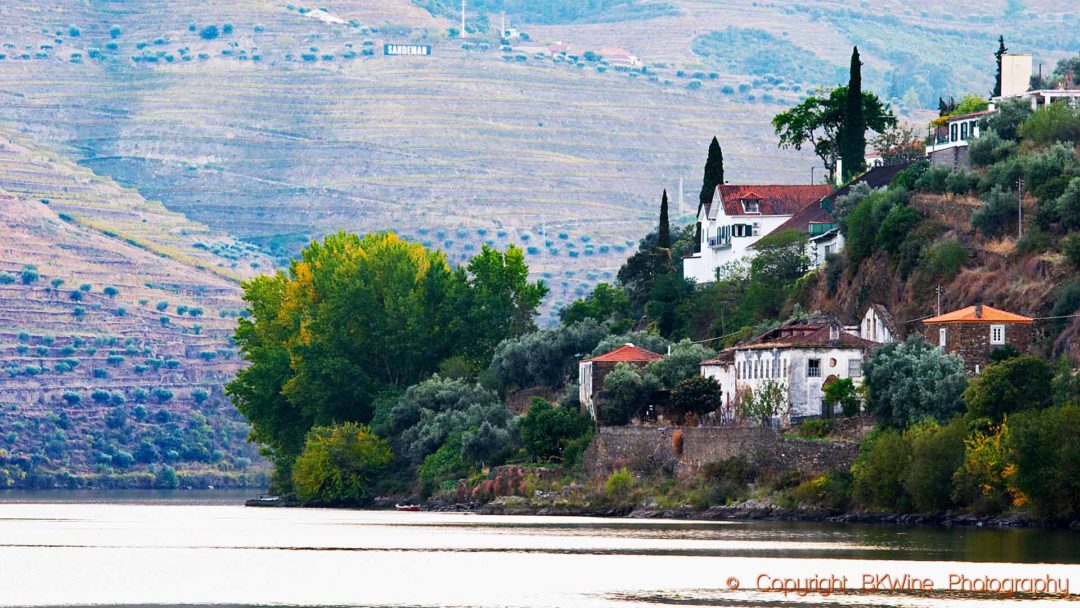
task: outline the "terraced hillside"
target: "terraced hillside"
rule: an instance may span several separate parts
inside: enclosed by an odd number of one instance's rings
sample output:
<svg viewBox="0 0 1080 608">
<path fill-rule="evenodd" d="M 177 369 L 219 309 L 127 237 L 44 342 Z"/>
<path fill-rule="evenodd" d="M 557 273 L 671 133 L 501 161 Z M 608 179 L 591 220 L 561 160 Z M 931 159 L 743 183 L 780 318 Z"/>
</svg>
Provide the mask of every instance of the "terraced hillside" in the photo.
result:
<svg viewBox="0 0 1080 608">
<path fill-rule="evenodd" d="M 0 487 L 41 487 L 55 484 L 132 486 L 171 485 L 173 469 L 183 485 L 232 484 L 261 480 L 263 466 L 253 447 L 246 443 L 247 427 L 221 391 L 240 363 L 229 340 L 242 305 L 235 275 L 249 275 L 268 262 L 231 239 L 172 213 L 76 165 L 0 136 Z"/>
</svg>

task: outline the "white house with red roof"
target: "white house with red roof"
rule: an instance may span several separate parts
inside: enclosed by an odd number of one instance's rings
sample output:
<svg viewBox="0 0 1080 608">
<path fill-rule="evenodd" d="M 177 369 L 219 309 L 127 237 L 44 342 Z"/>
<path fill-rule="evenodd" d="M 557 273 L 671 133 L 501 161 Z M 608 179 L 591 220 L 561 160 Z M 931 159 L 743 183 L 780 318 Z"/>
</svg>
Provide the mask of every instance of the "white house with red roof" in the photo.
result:
<svg viewBox="0 0 1080 608">
<path fill-rule="evenodd" d="M 599 53 L 602 59 L 612 65 L 631 67 L 639 67 L 644 64 L 640 58 L 625 49 L 618 47 L 610 47 L 601 49 Z"/>
<path fill-rule="evenodd" d="M 664 357 L 662 355 L 634 345 L 627 343 L 611 351 L 579 361 L 579 399 L 582 406 L 586 407 L 594 420 L 598 420 L 596 404 L 598 395 L 603 389 L 604 379 L 619 363 L 626 363 L 639 367 L 643 367 Z"/>
<path fill-rule="evenodd" d="M 850 378 L 857 385 L 861 384 L 863 362 L 879 344 L 853 335 L 831 319 L 818 321 L 789 323 L 721 352 L 719 357 L 701 362 L 701 376 L 716 378 L 726 398 L 738 401 L 748 399 L 768 382 L 779 384 L 786 398 L 787 413 L 775 422 L 784 425 L 796 420 L 835 414 L 823 402 L 823 388 L 837 379 Z"/>
<path fill-rule="evenodd" d="M 738 185 L 724 184 L 717 187 L 710 202 L 699 207 L 697 221 L 699 238 L 698 251 L 684 258 L 684 277 L 699 283 L 716 281 L 716 268 L 751 255 L 750 246 L 810 205 L 818 202 L 833 191 L 830 185 Z"/>
</svg>

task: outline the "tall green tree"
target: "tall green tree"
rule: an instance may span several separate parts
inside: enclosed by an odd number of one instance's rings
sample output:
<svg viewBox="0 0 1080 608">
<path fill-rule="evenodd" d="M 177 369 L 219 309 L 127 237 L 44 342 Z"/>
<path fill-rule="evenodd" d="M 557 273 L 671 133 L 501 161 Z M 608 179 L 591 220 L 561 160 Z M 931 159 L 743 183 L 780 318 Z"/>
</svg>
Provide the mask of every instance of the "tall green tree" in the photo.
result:
<svg viewBox="0 0 1080 608">
<path fill-rule="evenodd" d="M 847 86 L 835 88 L 826 95 L 812 95 L 796 106 L 775 116 L 771 122 L 779 139 L 778 147 L 801 150 L 804 145 L 812 146 L 816 155 L 821 159 L 831 182 L 835 182 L 837 159 L 840 153 L 839 137 L 847 111 Z M 879 134 L 898 123 L 890 107 L 871 92 L 862 91 L 862 111 L 866 129 Z"/>
<path fill-rule="evenodd" d="M 724 182 L 724 177 L 723 154 L 719 143 L 715 135 L 710 144 L 706 163 L 704 168 L 703 183 L 699 199 L 699 210 L 711 200 L 716 187 Z"/>
<path fill-rule="evenodd" d="M 665 188 L 662 196 L 658 232 L 658 247 L 669 249 L 671 248 L 671 238 L 669 222 L 668 207 L 668 196 Z"/>
<path fill-rule="evenodd" d="M 997 97 L 1001 95 L 1002 83 L 1002 66 L 1003 56 L 1007 53 L 1007 49 L 1004 44 L 1003 36 L 999 34 L 999 49 L 995 52 L 996 64 L 996 75 L 994 88 L 992 92 L 992 97 Z"/>
<path fill-rule="evenodd" d="M 465 268 L 453 272 L 440 252 L 430 252 L 389 232 L 358 236 L 341 232 L 309 245 L 285 272 L 257 278 L 242 285 L 252 316 L 240 321 L 234 338 L 248 364 L 227 387 L 227 393 L 253 427 L 251 438 L 265 447 L 276 464 L 277 482 L 288 483 L 291 464 L 303 448 L 304 437 L 311 428 L 347 422 L 367 423 L 372 419 L 375 397 L 391 388 L 413 385 L 437 369 L 440 362 L 455 355 L 486 362 L 500 340 L 529 331 L 534 313 L 546 289 L 542 283 L 529 284 L 521 250 L 513 248 L 504 253 L 487 248 Z"/>
<path fill-rule="evenodd" d="M 842 177 L 845 182 L 865 171 L 866 122 L 863 112 L 861 73 L 861 63 L 857 45 L 853 50 L 851 58 L 849 81 L 846 94 L 843 122 L 840 133 L 840 155 L 843 160 L 843 173 Z"/>
</svg>

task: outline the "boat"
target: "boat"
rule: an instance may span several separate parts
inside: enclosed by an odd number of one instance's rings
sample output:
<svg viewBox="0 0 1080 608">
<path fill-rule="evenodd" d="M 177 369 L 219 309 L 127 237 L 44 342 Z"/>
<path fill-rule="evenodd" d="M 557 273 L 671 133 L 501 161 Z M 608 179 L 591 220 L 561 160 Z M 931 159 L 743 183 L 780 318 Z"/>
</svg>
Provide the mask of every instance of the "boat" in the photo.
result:
<svg viewBox="0 0 1080 608">
<path fill-rule="evenodd" d="M 415 512 L 419 512 L 421 509 L 419 505 L 408 505 L 396 504 L 394 508 L 398 511 Z"/>
</svg>

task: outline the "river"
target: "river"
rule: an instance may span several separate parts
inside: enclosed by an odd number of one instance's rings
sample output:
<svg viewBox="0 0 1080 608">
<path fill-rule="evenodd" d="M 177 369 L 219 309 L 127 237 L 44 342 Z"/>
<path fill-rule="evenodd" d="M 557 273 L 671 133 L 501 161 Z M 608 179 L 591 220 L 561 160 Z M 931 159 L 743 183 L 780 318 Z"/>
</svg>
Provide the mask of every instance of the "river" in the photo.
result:
<svg viewBox="0 0 1080 608">
<path fill-rule="evenodd" d="M 1080 533 L 1057 530 L 947 529 L 761 522 L 732 523 L 575 518 L 515 517 L 311 509 L 244 508 L 238 502 L 246 492 L 0 493 L 0 606 L 117 605 L 494 606 L 552 607 L 719 606 L 723 607 L 1077 605 L 1056 592 L 1033 597 L 979 592 L 979 585 L 1068 585 L 1074 601 L 1080 591 Z M 913 593 L 909 590 L 929 583 L 934 590 Z"/>
</svg>

